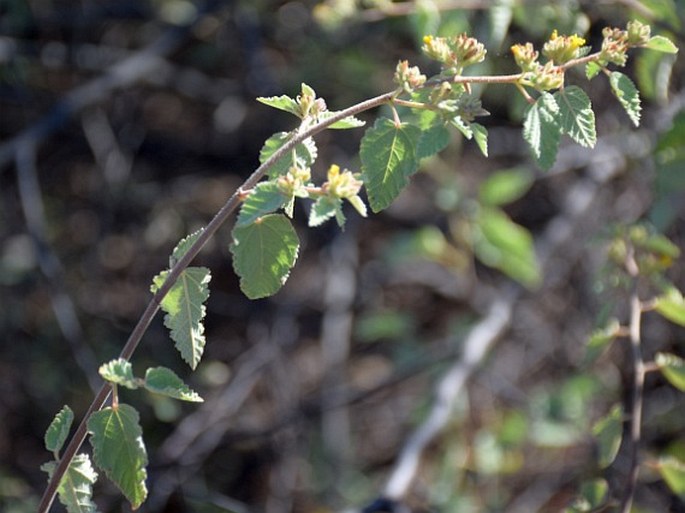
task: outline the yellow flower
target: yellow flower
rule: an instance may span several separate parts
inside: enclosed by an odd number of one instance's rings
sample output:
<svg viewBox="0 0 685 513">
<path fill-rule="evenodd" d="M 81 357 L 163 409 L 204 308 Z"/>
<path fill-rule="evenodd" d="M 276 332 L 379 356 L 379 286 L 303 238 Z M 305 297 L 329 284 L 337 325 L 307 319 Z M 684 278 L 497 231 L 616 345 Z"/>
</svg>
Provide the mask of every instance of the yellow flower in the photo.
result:
<svg viewBox="0 0 685 513">
<path fill-rule="evenodd" d="M 557 64 L 563 64 L 573 59 L 578 58 L 580 54 L 579 50 L 585 43 L 585 39 L 575 34 L 571 36 L 559 35 L 555 29 L 548 41 L 543 45 L 543 54 L 549 59 Z"/>
<path fill-rule="evenodd" d="M 581 47 L 585 44 L 586 40 L 584 38 L 580 37 L 577 34 L 573 34 L 570 38 L 570 44 L 573 49 L 576 49 Z"/>
</svg>

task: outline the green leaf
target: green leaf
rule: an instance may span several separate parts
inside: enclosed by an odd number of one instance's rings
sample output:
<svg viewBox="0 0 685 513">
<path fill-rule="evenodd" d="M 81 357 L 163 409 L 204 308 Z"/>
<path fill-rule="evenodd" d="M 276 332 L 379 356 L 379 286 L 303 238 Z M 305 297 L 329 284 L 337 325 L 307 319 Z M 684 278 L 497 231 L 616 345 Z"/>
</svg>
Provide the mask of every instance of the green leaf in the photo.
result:
<svg viewBox="0 0 685 513">
<path fill-rule="evenodd" d="M 450 138 L 450 132 L 439 119 L 437 123 L 423 130 L 416 146 L 416 158 L 420 160 L 436 154 L 443 150 L 449 144 Z"/>
<path fill-rule="evenodd" d="M 679 290 L 671 286 L 666 292 L 655 299 L 655 310 L 668 320 L 682 326 L 685 326 L 685 300 Z"/>
<path fill-rule="evenodd" d="M 556 158 L 561 134 L 559 107 L 551 94 L 543 91 L 534 104 L 528 106 L 524 113 L 523 137 L 530 146 L 539 166 L 546 170 L 552 167 Z"/>
<path fill-rule="evenodd" d="M 608 496 L 609 487 L 606 480 L 599 478 L 589 481 L 583 482 L 581 486 L 580 494 L 591 506 L 593 508 L 597 508 L 603 504 Z"/>
<path fill-rule="evenodd" d="M 407 179 L 418 170 L 419 160 L 416 154 L 416 147 L 422 133 L 420 129 L 412 125 L 404 124 L 397 126 L 390 120 L 386 118 L 379 118 L 371 129 L 367 130 L 361 142 L 360 153 L 362 165 L 362 175 L 367 189 L 367 193 L 370 205 L 374 212 L 378 212 L 388 207 L 407 184 Z"/>
<path fill-rule="evenodd" d="M 486 157 L 488 156 L 488 133 L 486 128 L 478 123 L 471 123 L 471 128 L 473 133 L 474 139 L 482 154 Z"/>
<path fill-rule="evenodd" d="M 577 86 L 570 86 L 555 92 L 554 97 L 559 107 L 559 119 L 562 132 L 567 134 L 575 141 L 582 146 L 593 148 L 596 142 L 595 119 L 590 100 L 586 93 L 582 89 Z"/>
<path fill-rule="evenodd" d="M 674 54 L 678 53 L 678 48 L 672 41 L 665 37 L 657 35 L 650 38 L 650 40 L 646 43 L 645 47 L 650 49 L 664 53 Z"/>
<path fill-rule="evenodd" d="M 473 136 L 473 132 L 472 128 L 471 123 L 466 122 L 462 117 L 457 115 L 450 119 L 450 123 L 459 130 L 466 139 L 470 140 Z"/>
<path fill-rule="evenodd" d="M 44 440 L 46 449 L 52 452 L 57 453 L 61 450 L 68 435 L 74 418 L 73 412 L 67 404 L 56 415 L 50 424 L 45 434 Z"/>
<path fill-rule="evenodd" d="M 479 192 L 479 197 L 480 201 L 488 205 L 495 206 L 499 206 L 508 204 L 520 198 L 528 191 L 534 180 L 534 176 L 527 168 L 514 168 L 514 169 L 499 171 L 492 175 L 480 185 Z"/>
<path fill-rule="evenodd" d="M 297 101 L 285 95 L 280 96 L 266 97 L 258 97 L 257 101 L 268 106 L 291 113 L 298 117 L 301 117 L 300 109 Z"/>
<path fill-rule="evenodd" d="M 660 259 L 676 259 L 680 257 L 680 248 L 665 236 L 659 233 L 652 232 L 645 233 L 645 236 L 633 237 L 632 240 L 636 247 L 640 248 L 652 253 Z"/>
<path fill-rule="evenodd" d="M 317 158 L 317 148 L 312 138 L 307 138 L 301 143 L 295 146 L 294 150 L 288 153 L 276 161 L 273 167 L 268 170 L 268 176 L 272 178 L 286 174 L 292 166 L 297 165 L 302 168 L 310 167 Z M 270 137 L 264 144 L 260 152 L 259 160 L 262 165 L 280 148 L 288 142 L 292 136 L 292 132 L 279 132 Z"/>
<path fill-rule="evenodd" d="M 233 268 L 240 278 L 240 287 L 248 298 L 255 299 L 269 296 L 275 294 L 285 282 L 297 258 L 299 246 L 299 240 L 296 233 L 289 220 L 281 214 L 271 214 L 261 218 L 253 224 L 243 227 L 236 226 L 232 232 L 233 242 L 230 247 L 233 257 Z"/>
<path fill-rule="evenodd" d="M 670 489 L 677 495 L 683 499 L 685 496 L 685 463 L 673 457 L 668 456 L 660 458 L 658 464 L 658 469 L 662 477 Z"/>
<path fill-rule="evenodd" d="M 595 423 L 593 427 L 593 435 L 597 438 L 599 464 L 601 468 L 606 468 L 613 462 L 618 452 L 622 436 L 622 417 L 623 413 L 620 405 L 615 405 L 608 414 Z"/>
<path fill-rule="evenodd" d="M 591 61 L 587 63 L 585 69 L 585 73 L 588 80 L 590 80 L 602 71 L 602 66 L 595 61 Z"/>
<path fill-rule="evenodd" d="M 139 413 L 132 407 L 125 404 L 119 404 L 116 408 L 108 407 L 92 414 L 87 423 L 88 430 L 91 434 L 94 462 L 121 491 L 135 510 L 139 507 L 147 496 L 145 481 L 147 473 L 145 468 L 148 462 L 145 446 L 142 437 L 142 430 L 139 424 Z"/>
<path fill-rule="evenodd" d="M 685 360 L 673 354 L 661 353 L 657 353 L 655 357 L 655 362 L 664 376 L 670 383 L 681 391 L 685 391 Z"/>
<path fill-rule="evenodd" d="M 97 513 L 97 506 L 92 502 L 92 488 L 97 479 L 98 475 L 93 468 L 88 454 L 78 454 L 72 459 L 67 470 L 58 486 L 57 490 L 60 502 L 66 507 L 68 513 Z M 41 470 L 46 471 L 51 479 L 57 464 L 56 460 L 46 463 L 41 466 Z"/>
<path fill-rule="evenodd" d="M 147 369 L 145 377 L 144 387 L 149 391 L 158 394 L 185 401 L 194 402 L 203 402 L 204 400 L 194 391 L 190 388 L 170 369 L 163 367 L 155 367 Z"/>
<path fill-rule="evenodd" d="M 571 507 L 564 509 L 565 513 L 581 513 L 595 511 L 606 502 L 608 491 L 608 483 L 603 479 L 600 478 L 589 481 L 583 482 L 580 491 L 580 496 L 575 499 Z"/>
<path fill-rule="evenodd" d="M 539 284 L 541 276 L 535 255 L 532 236 L 526 229 L 515 223 L 502 211 L 496 208 L 482 208 L 475 220 L 475 231 L 474 250 L 479 259 L 485 264 L 498 269 L 528 287 L 533 287 Z"/>
<path fill-rule="evenodd" d="M 192 369 L 195 369 L 202 356 L 205 344 L 204 329 L 202 322 L 206 312 L 204 304 L 209 295 L 208 284 L 211 278 L 209 269 L 202 267 L 189 267 L 183 271 L 176 282 L 161 302 L 161 307 L 166 313 L 164 320 L 165 326 L 170 330 L 170 335 L 182 357 Z M 154 277 L 151 289 L 153 293 L 157 291 L 165 281 L 169 272 L 165 271 Z"/>
<path fill-rule="evenodd" d="M 254 222 L 261 216 L 274 212 L 283 206 L 287 198 L 280 190 L 278 184 L 274 182 L 263 182 L 258 184 L 254 188 L 250 193 L 240 209 L 236 224 L 238 226 L 245 226 Z"/>
<path fill-rule="evenodd" d="M 337 121 L 328 127 L 330 129 L 349 129 L 356 128 L 366 125 L 365 121 L 363 121 L 353 116 L 349 116 Z M 318 120 L 321 122 L 339 113 L 336 111 L 326 111 L 318 114 Z"/>
<path fill-rule="evenodd" d="M 182 239 L 176 246 L 173 251 L 169 261 L 170 263 L 169 267 L 173 268 L 176 263 L 185 255 L 190 248 L 196 241 L 199 237 L 203 231 L 203 229 L 200 229 Z"/>
<path fill-rule="evenodd" d="M 594 362 L 599 355 L 603 352 L 607 345 L 617 337 L 620 325 L 617 319 L 613 318 L 607 323 L 606 327 L 596 330 L 591 334 L 586 347 L 586 354 L 584 360 L 586 364 Z"/>
<path fill-rule="evenodd" d="M 342 200 L 338 198 L 326 196 L 320 196 L 313 204 L 310 211 L 309 222 L 309 227 L 315 227 L 321 225 L 330 218 L 342 216 Z M 344 215 L 342 219 L 344 220 Z"/>
<path fill-rule="evenodd" d="M 639 126 L 641 113 L 641 105 L 639 93 L 634 83 L 625 75 L 619 72 L 612 72 L 610 76 L 610 83 L 612 91 L 619 101 L 635 126 Z"/>
<path fill-rule="evenodd" d="M 310 86 L 305 83 L 301 83 L 301 91 L 303 96 L 308 96 L 314 98 L 316 98 L 316 93 L 314 89 Z"/>
<path fill-rule="evenodd" d="M 132 366 L 130 362 L 124 359 L 118 358 L 104 364 L 99 368 L 99 373 L 105 380 L 130 389 L 135 389 L 139 387 L 139 385 L 132 373 Z"/>
</svg>

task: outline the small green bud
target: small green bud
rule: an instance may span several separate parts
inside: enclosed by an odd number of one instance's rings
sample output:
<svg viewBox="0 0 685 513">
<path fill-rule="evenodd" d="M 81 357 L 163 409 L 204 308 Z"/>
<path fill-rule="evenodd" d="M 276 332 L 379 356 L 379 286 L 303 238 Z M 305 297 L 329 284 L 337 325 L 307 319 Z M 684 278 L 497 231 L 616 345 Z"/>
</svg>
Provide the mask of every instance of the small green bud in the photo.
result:
<svg viewBox="0 0 685 513">
<path fill-rule="evenodd" d="M 426 76 L 420 73 L 419 67 L 409 67 L 408 61 L 405 60 L 398 62 L 394 77 L 394 82 L 400 86 L 407 93 L 411 93 L 417 88 L 421 87 L 426 81 Z"/>
<path fill-rule="evenodd" d="M 646 44 L 649 40 L 651 36 L 651 29 L 649 25 L 646 25 L 636 20 L 634 20 L 627 23 L 628 44 L 634 46 L 640 46 Z"/>
</svg>

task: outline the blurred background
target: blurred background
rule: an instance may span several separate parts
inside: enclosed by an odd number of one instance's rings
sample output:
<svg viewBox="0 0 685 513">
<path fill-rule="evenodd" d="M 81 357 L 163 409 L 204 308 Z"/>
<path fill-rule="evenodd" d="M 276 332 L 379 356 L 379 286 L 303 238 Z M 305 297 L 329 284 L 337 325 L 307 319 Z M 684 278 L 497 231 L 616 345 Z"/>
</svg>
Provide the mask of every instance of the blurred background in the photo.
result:
<svg viewBox="0 0 685 513">
<path fill-rule="evenodd" d="M 478 120 L 490 130 L 489 159 L 454 130 L 447 150 L 423 163 L 422 171 L 389 210 L 362 220 L 350 209 L 344 232 L 333 223 L 307 230 L 307 209 L 297 206 L 294 220 L 302 245 L 298 262 L 283 290 L 268 300 L 248 301 L 240 292 L 228 252 L 230 226 L 225 227 L 196 261 L 212 270 L 204 359 L 193 374 L 181 360 L 158 316 L 132 361 L 137 375 L 150 365 L 168 365 L 205 399 L 205 404 L 183 404 L 142 392 L 122 390 L 121 399 L 139 409 L 149 456 L 148 499 L 141 512 L 324 512 L 362 508 L 381 495 L 410 434 L 431 412 L 434 385 L 461 358 L 464 340 L 497 298 L 515 297 L 504 328 L 456 398 L 450 419 L 423 453 L 418 473 L 401 498 L 414 512 L 557 512 L 570 503 L 582 479 L 603 475 L 614 485 L 626 478 L 627 455 L 604 473 L 598 471 L 590 426 L 614 405 L 627 399 L 630 380 L 629 353 L 619 343 L 590 366 L 584 360 L 587 336 L 614 314 L 623 323 L 627 318 L 626 295 L 614 287 L 604 253 L 611 226 L 646 219 L 682 248 L 685 235 L 685 98 L 682 57 L 636 50 L 624 71 L 638 84 L 644 99 L 641 128 L 633 127 L 602 76 L 588 82 L 582 70 L 568 73 L 567 83 L 577 83 L 591 95 L 597 118 L 598 144 L 592 151 L 564 139 L 557 162 L 548 174 L 538 171 L 520 135 L 524 102 L 513 87 L 491 86 L 478 91 L 490 116 Z M 61 406 L 69 403 L 79 421 L 99 384 L 98 365 L 116 357 L 148 301 L 151 278 L 165 267 L 178 239 L 203 226 L 258 164 L 261 143 L 276 131 L 294 129 L 293 117 L 255 102 L 256 96 L 297 95 L 306 81 L 335 111 L 394 88 L 391 77 L 400 58 L 430 74 L 437 71 L 420 53 L 422 35 L 469 33 L 485 43 L 489 57 L 473 74 L 516 73 L 509 46 L 531 40 L 539 49 L 552 32 L 582 35 L 597 49 L 603 28 L 639 18 L 683 48 L 685 6 L 676 0 L 462 0 L 378 1 L 0 0 L 0 510 L 9 513 L 34 511 L 47 480 L 39 466 L 52 457 L 43 446 L 44 431 Z M 504 170 L 527 185 L 502 211 L 533 236 L 541 279 L 530 279 L 492 247 L 468 243 L 483 183 Z M 648 376 L 642 453 L 667 452 L 685 460 L 685 399 L 660 378 Z M 359 171 L 358 145 L 364 129 L 321 133 L 313 180 L 321 182 L 330 163 Z M 646 464 L 642 470 L 634 512 L 685 512 L 685 505 Z M 647 314 L 643 328 L 646 358 L 661 350 L 683 355 L 683 330 Z M 104 477 L 94 488 L 100 511 L 131 511 Z M 668 277 L 683 288 L 683 265 L 676 262 Z M 360 116 L 371 123 L 382 111 Z"/>
</svg>

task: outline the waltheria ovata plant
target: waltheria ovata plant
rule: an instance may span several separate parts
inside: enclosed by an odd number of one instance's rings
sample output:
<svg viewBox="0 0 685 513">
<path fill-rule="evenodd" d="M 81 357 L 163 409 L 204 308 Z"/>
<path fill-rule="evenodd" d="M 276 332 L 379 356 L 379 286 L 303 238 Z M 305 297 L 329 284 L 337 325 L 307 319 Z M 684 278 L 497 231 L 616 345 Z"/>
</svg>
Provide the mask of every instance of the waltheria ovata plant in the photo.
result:
<svg viewBox="0 0 685 513">
<path fill-rule="evenodd" d="M 143 378 L 134 376 L 129 360 L 159 307 L 165 312 L 164 322 L 183 360 L 194 370 L 203 356 L 205 303 L 209 295 L 210 269 L 189 265 L 198 252 L 234 212 L 238 211 L 230 248 L 242 291 L 251 299 L 273 295 L 282 287 L 297 259 L 300 243 L 291 222 L 295 200 L 311 200 L 309 226 L 315 227 L 333 218 L 344 227 L 343 202 L 349 202 L 360 216 L 367 216 L 367 208 L 360 194 L 364 189 L 371 211 L 377 213 L 390 206 L 419 169 L 421 160 L 437 153 L 447 146 L 452 126 L 488 156 L 488 132 L 476 119 L 489 114 L 470 88 L 474 84 L 501 84 L 512 86 L 528 103 L 524 113 L 523 136 L 539 166 L 546 170 L 554 164 L 562 134 L 591 149 L 596 143 L 595 117 L 589 97 L 580 85 L 568 83 L 567 71 L 584 65 L 587 80 L 602 74 L 608 78 L 611 90 L 635 127 L 640 123 L 641 108 L 639 92 L 630 78 L 616 69 L 625 66 L 631 49 L 647 49 L 676 54 L 675 44 L 661 36 L 651 36 L 648 25 L 632 20 L 624 29 L 605 28 L 601 48 L 593 51 L 579 35 L 559 35 L 556 30 L 539 51 L 530 43 L 512 45 L 511 52 L 521 72 L 509 75 L 467 76 L 463 71 L 487 58 L 485 45 L 465 34 L 446 37 L 424 36 L 422 50 L 426 57 L 440 64 L 440 72 L 427 78 L 418 67 L 401 60 L 394 71 L 396 89 L 333 113 L 311 87 L 303 83 L 299 95 L 258 98 L 261 103 L 287 112 L 300 120 L 292 131 L 275 133 L 264 144 L 259 156 L 261 164 L 203 229 L 179 241 L 170 258 L 169 267 L 154 278 L 151 288 L 153 297 L 118 358 L 99 367 L 104 383 L 63 453 L 73 419 L 73 412 L 65 405 L 49 427 L 45 437 L 45 446 L 56 458 L 43 466 L 51 477 L 38 511 L 47 513 L 57 493 L 69 512 L 96 511 L 91 494 L 100 469 L 120 490 L 135 509 L 146 500 L 146 467 L 148 460 L 136 409 L 119 401 L 117 391 L 120 386 L 132 389 L 141 388 L 184 401 L 203 401 L 172 371 L 163 367 L 148 368 Z M 312 181 L 311 167 L 318 157 L 314 136 L 325 129 L 354 129 L 365 125 L 355 115 L 383 105 L 390 107 L 391 118 L 380 117 L 364 133 L 359 150 L 361 170 L 348 170 L 330 162 L 325 183 L 317 184 Z M 474 247 L 476 256 L 530 288 L 541 280 L 529 237 L 523 228 L 513 224 L 495 202 L 473 219 L 486 236 L 503 222 L 516 229 L 521 244 L 507 245 L 493 236 L 490 244 L 505 244 L 498 249 L 516 252 L 517 267 L 488 259 Z M 635 260 L 636 247 L 673 258 L 677 252 L 662 240 L 658 249 L 633 232 L 626 236 L 622 263 L 633 278 L 641 269 Z M 672 290 L 651 305 L 664 316 L 683 322 L 685 305 L 679 292 Z M 670 380 L 682 388 L 683 363 L 673 355 L 662 355 L 656 363 Z M 93 464 L 87 454 L 77 454 L 88 434 L 93 448 Z M 604 433 L 620 415 L 614 412 L 596 431 Z M 621 333 L 617 326 L 604 340 Z"/>
</svg>

